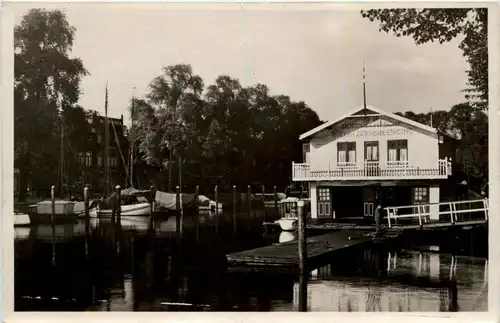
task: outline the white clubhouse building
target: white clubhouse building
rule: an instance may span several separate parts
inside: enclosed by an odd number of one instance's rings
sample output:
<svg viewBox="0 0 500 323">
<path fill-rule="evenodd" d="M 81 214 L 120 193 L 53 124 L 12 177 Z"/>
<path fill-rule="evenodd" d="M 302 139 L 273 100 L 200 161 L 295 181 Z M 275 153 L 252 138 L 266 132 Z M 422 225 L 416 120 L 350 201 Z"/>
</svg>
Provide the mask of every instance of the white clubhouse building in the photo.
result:
<svg viewBox="0 0 500 323">
<path fill-rule="evenodd" d="M 447 180 L 451 175 L 451 157 L 455 155 L 455 139 L 440 133 L 434 128 L 374 107 L 367 107 L 356 110 L 339 119 L 327 122 L 301 135 L 300 139 L 303 143 L 303 163 L 293 163 L 293 182 L 308 182 L 311 202 L 311 218 L 355 218 L 373 216 L 375 206 L 380 202 L 383 207 L 434 203 L 455 198 L 453 186 Z M 438 209 L 430 208 L 431 219 L 438 217 Z"/>
</svg>

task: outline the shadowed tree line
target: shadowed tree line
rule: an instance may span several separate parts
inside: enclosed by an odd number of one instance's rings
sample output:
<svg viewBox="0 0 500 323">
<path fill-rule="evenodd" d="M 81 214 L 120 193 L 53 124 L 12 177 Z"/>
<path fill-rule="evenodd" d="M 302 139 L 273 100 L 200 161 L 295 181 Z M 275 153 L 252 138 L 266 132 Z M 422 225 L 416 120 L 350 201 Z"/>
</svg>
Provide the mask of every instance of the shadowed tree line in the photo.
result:
<svg viewBox="0 0 500 323">
<path fill-rule="evenodd" d="M 88 119 L 91 113 L 78 105 L 80 94 L 80 80 L 88 73 L 80 59 L 70 57 L 76 30 L 70 25 L 61 11 L 47 11 L 39 9 L 32 9 L 24 17 L 21 23 L 14 28 L 15 63 L 14 70 L 15 79 L 14 86 L 14 166 L 20 170 L 20 185 L 19 200 L 24 201 L 29 179 L 41 187 L 47 187 L 65 180 L 64 176 L 60 171 L 61 158 L 68 159 L 72 148 L 67 147 L 67 154 L 61 156 L 61 148 L 65 142 L 60 140 L 63 129 L 69 139 L 74 139 L 88 133 Z M 75 166 L 68 160 L 68 167 Z"/>
<path fill-rule="evenodd" d="M 165 190 L 178 185 L 199 185 L 203 187 L 256 184 L 275 185 L 281 188 L 289 183 L 291 176 L 291 162 L 302 160 L 302 148 L 297 136 L 321 123 L 316 113 L 303 102 L 295 102 L 287 96 L 272 94 L 266 85 L 242 86 L 238 80 L 227 76 L 220 76 L 210 85 L 206 86 L 201 78 L 194 73 L 189 65 L 172 65 L 164 68 L 161 74 L 150 83 L 148 94 L 143 98 L 135 98 L 130 107 L 134 122 L 129 137 L 138 149 L 137 170 L 142 174 L 159 170 L 159 176 L 147 176 Z M 29 180 L 38 187 L 48 187 L 59 182 L 58 190 L 73 178 L 81 176 L 83 171 L 76 154 L 85 148 L 85 140 L 81 140 L 90 130 L 93 112 L 85 109 L 79 105 L 81 79 L 89 74 L 81 60 L 71 55 L 76 29 L 71 26 L 63 12 L 34 9 L 29 11 L 15 28 L 14 139 L 14 166 L 20 170 L 20 200 L 24 199 Z M 487 108 L 488 83 L 487 46 L 487 9 L 467 8 L 463 9 L 402 9 L 370 10 L 362 13 L 368 19 L 380 21 L 381 30 L 403 36 L 412 36 L 418 44 L 430 41 L 449 41 L 455 37 L 463 37 L 460 46 L 470 65 L 469 75 L 469 104 L 456 105 L 450 112 L 438 111 L 433 113 L 433 124 L 461 139 L 457 162 L 468 176 L 487 178 L 487 116 L 483 113 Z M 406 117 L 428 124 L 429 116 L 405 112 Z M 64 173 L 59 172 L 61 161 L 64 165 Z M 147 186 L 144 177 L 140 186 Z"/>
<path fill-rule="evenodd" d="M 443 110 L 425 113 L 416 114 L 410 111 L 396 114 L 426 125 L 431 125 L 439 130 L 442 134 L 446 134 L 458 140 L 456 155 L 452 157 L 454 165 L 459 177 L 463 178 L 470 184 L 470 188 L 478 192 L 488 179 L 488 115 L 479 109 L 471 107 L 467 102 L 453 106 L 448 112 Z"/>
<path fill-rule="evenodd" d="M 131 132 L 135 139 L 140 158 L 149 165 L 153 165 L 163 169 L 165 173 L 166 190 L 172 190 L 175 185 L 190 186 L 199 185 L 208 189 L 214 185 L 220 185 L 227 188 L 233 185 L 241 186 L 251 184 L 276 185 L 281 188 L 291 182 L 291 162 L 302 160 L 302 147 L 298 137 L 303 133 L 321 124 L 317 114 L 303 102 L 295 102 L 285 95 L 273 95 L 267 86 L 262 84 L 246 87 L 242 86 L 238 80 L 224 75 L 218 77 L 213 84 L 205 87 L 202 78 L 194 74 L 190 65 L 172 65 L 163 68 L 163 73 L 150 83 L 148 94 L 142 99 L 134 99 L 130 108 L 133 121 Z"/>
</svg>

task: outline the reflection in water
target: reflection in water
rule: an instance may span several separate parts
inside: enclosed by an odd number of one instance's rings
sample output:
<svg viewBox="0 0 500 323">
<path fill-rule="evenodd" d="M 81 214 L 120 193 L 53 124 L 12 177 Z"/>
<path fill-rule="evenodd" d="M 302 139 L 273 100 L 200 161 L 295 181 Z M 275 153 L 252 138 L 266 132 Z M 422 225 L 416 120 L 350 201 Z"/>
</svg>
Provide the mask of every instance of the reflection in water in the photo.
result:
<svg viewBox="0 0 500 323">
<path fill-rule="evenodd" d="M 296 238 L 296 233 L 294 232 L 286 231 L 282 231 L 280 234 L 279 239 L 279 243 L 283 243 L 295 240 Z"/>
<path fill-rule="evenodd" d="M 15 310 L 80 310 L 103 311 L 193 311 L 217 310 L 230 311 L 297 311 L 298 278 L 282 274 L 231 274 L 226 271 L 225 253 L 295 240 L 294 232 L 285 232 L 264 237 L 262 227 L 263 214 L 255 211 L 250 220 L 247 214 L 219 214 L 216 222 L 213 214 L 202 214 L 198 217 L 185 216 L 182 241 L 176 235 L 175 218 L 151 222 L 148 217 L 122 217 L 120 225 L 114 225 L 108 220 L 92 220 L 87 224 L 83 221 L 74 225 L 52 226 L 41 226 L 29 228 L 15 228 Z M 308 309 L 315 311 L 451 311 L 485 310 L 487 305 L 487 263 L 484 259 L 451 256 L 432 253 L 411 252 L 389 253 L 366 250 L 360 260 L 343 262 L 338 259 L 311 272 L 307 288 Z M 271 220 L 274 215 L 267 214 L 267 221 Z M 236 231 L 234 217 L 238 222 Z"/>
</svg>

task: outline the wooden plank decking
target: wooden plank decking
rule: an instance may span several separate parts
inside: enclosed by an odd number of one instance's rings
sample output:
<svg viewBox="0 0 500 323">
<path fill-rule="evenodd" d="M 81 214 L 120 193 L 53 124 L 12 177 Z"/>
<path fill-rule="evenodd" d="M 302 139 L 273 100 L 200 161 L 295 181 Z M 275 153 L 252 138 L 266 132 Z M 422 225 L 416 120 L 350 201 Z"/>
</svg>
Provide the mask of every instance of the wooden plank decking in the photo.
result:
<svg viewBox="0 0 500 323">
<path fill-rule="evenodd" d="M 297 268 L 299 264 L 298 249 L 298 244 L 296 240 L 284 243 L 271 245 L 265 247 L 228 254 L 227 259 L 230 267 L 243 267 L 248 269 L 281 268 Z M 372 234 L 361 231 L 339 231 L 311 237 L 307 239 L 307 261 L 312 262 L 322 257 L 327 256 L 339 251 L 349 249 L 358 246 L 367 245 L 373 242 Z"/>
</svg>

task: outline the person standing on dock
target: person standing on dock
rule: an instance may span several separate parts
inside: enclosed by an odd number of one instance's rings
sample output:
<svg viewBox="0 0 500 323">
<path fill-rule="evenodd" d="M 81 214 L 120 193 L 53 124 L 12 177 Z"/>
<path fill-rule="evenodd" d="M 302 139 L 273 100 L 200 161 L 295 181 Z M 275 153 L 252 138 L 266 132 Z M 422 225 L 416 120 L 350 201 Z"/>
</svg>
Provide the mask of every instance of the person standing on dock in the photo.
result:
<svg viewBox="0 0 500 323">
<path fill-rule="evenodd" d="M 377 236 L 380 235 L 381 225 L 382 215 L 381 210 L 381 206 L 382 205 L 378 204 L 376 209 L 375 210 L 375 216 L 374 214 L 375 219 L 376 231 L 375 233 Z"/>
</svg>

